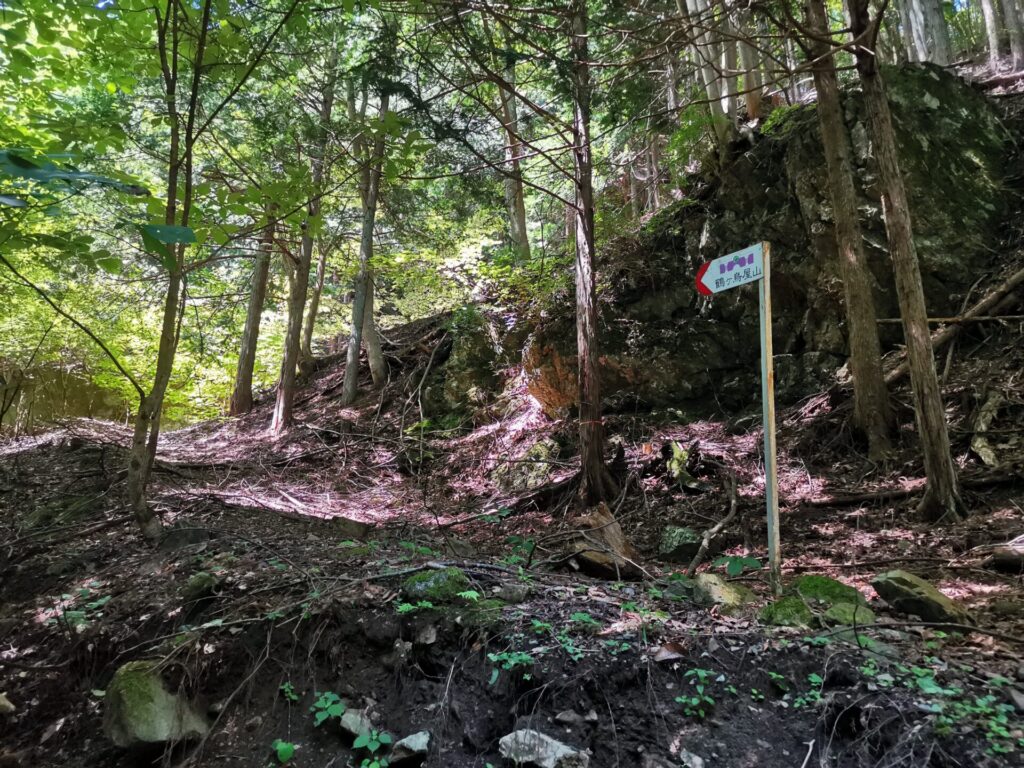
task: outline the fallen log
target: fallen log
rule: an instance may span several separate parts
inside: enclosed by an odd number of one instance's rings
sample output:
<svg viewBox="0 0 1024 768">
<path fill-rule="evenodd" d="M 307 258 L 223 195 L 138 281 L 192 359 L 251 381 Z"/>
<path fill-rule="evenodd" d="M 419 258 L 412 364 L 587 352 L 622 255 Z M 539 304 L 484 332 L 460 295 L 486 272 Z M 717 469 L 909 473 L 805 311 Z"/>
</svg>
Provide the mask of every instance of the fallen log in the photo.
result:
<svg viewBox="0 0 1024 768">
<path fill-rule="evenodd" d="M 967 311 L 960 316 L 959 321 L 948 325 L 932 335 L 932 347 L 936 350 L 955 338 L 961 333 L 965 323 L 978 317 L 996 315 L 1012 308 L 1019 299 L 1013 292 L 1024 283 L 1024 268 L 1016 272 L 977 302 Z M 885 376 L 886 384 L 892 384 L 907 375 L 909 371 L 909 363 L 905 360 Z"/>
</svg>

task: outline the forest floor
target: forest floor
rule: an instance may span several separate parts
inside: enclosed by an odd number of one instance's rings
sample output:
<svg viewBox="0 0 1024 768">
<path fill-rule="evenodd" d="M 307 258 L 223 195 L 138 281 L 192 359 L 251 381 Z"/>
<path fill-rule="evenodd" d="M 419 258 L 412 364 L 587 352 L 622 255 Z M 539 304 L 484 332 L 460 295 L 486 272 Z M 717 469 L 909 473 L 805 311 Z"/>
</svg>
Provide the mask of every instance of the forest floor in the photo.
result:
<svg viewBox="0 0 1024 768">
<path fill-rule="evenodd" d="M 765 626 L 757 615 L 770 596 L 761 562 L 734 560 L 756 601 L 730 613 L 692 600 L 682 564 L 663 561 L 658 544 L 666 524 L 708 529 L 730 509 L 729 476 L 737 478 L 736 515 L 700 568 L 726 575 L 718 555 L 764 559 L 765 532 L 758 410 L 726 420 L 681 424 L 641 414 L 608 416 L 608 432 L 622 451 L 614 466 L 625 493 L 609 505 L 635 549 L 627 568 L 594 573 L 571 548 L 578 526 L 571 453 L 524 459 L 537 442 L 571 445 L 573 421 L 550 421 L 515 382 L 487 411 L 451 431 L 424 428 L 416 397 L 434 349 L 414 342 L 443 337 L 437 321 L 414 324 L 393 332 L 392 382 L 347 410 L 337 406 L 342 370 L 328 360 L 311 376 L 297 403 L 298 426 L 276 441 L 266 434 L 272 403 L 265 400 L 248 416 L 205 423 L 164 436 L 150 496 L 170 533 L 156 550 L 144 546 L 123 505 L 127 429 L 87 420 L 0 445 L 0 688 L 15 710 L 0 716 L 0 766 L 274 765 L 276 739 L 297 747 L 289 764 L 300 768 L 370 764 L 333 719 L 316 728 L 310 711 L 319 693 L 333 692 L 397 739 L 423 729 L 431 733 L 427 766 L 503 766 L 498 740 L 517 728 L 532 728 L 588 754 L 590 766 L 1016 766 L 1024 749 L 1024 579 L 989 566 L 990 549 L 1024 530 L 1024 350 L 1021 320 L 971 328 L 952 355 L 945 392 L 969 518 L 940 527 L 913 520 L 914 502 L 921 483 L 908 393 L 896 394 L 902 433 L 900 452 L 884 467 L 867 463 L 847 431 L 848 397 L 838 390 L 809 398 L 779 413 L 781 536 L 787 582 L 806 572 L 831 576 L 861 591 L 878 618 L 858 628 Z M 123 752 L 101 734 L 103 691 L 117 667 L 133 659 L 160 659 L 168 679 L 207 705 L 215 727 L 207 739 L 165 752 Z M 897 567 L 929 580 L 970 610 L 978 630 L 937 626 L 891 610 L 872 591 L 871 577 Z M 461 594 L 434 601 L 415 599 L 402 583 L 414 574 L 440 574 L 452 566 L 466 574 Z M 672 478 L 665 457 L 673 443 L 691 449 L 689 489 Z M 978 430 L 978 413 L 992 392 L 999 392 L 998 418 Z M 509 471 L 526 469 L 529 487 L 510 491 Z"/>
</svg>

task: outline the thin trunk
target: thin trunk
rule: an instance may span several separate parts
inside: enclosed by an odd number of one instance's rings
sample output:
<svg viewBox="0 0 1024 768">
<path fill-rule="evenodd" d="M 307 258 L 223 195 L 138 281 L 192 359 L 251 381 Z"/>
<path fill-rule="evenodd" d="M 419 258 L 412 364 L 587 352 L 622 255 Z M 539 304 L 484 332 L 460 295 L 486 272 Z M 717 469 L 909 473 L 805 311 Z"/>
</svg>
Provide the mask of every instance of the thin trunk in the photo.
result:
<svg viewBox="0 0 1024 768">
<path fill-rule="evenodd" d="M 628 175 L 629 183 L 629 192 L 631 211 L 634 220 L 638 220 L 642 217 L 644 210 L 644 205 L 642 196 L 643 192 L 640 184 L 639 169 L 637 166 L 637 157 L 627 145 L 627 154 L 626 171 Z"/>
<path fill-rule="evenodd" d="M 307 208 L 307 220 L 304 224 L 301 245 L 290 284 L 288 308 L 288 318 L 281 371 L 277 388 L 275 406 L 270 431 L 278 435 L 293 424 L 293 408 L 298 365 L 300 358 L 303 315 L 306 303 L 314 242 L 311 225 L 320 214 L 327 153 L 330 142 L 330 128 L 336 91 L 337 79 L 338 54 L 335 48 L 327 62 L 318 127 L 318 144 L 312 156 L 311 195 Z"/>
<path fill-rule="evenodd" d="M 952 60 L 951 43 L 942 8 L 942 0 L 908 0 L 913 33 L 915 37 L 915 46 L 921 61 L 927 61 L 943 66 L 949 65 Z"/>
<path fill-rule="evenodd" d="M 508 89 L 498 86 L 502 120 L 506 130 L 505 150 L 505 159 L 510 172 L 505 178 L 505 190 L 506 206 L 509 218 L 509 227 L 510 239 L 518 261 L 524 264 L 529 262 L 530 252 L 526 215 L 524 186 L 522 178 L 521 159 L 523 155 L 523 149 L 519 138 L 518 111 L 514 93 Z M 514 63 L 508 63 L 504 69 L 504 78 L 514 86 L 516 74 Z"/>
<path fill-rule="evenodd" d="M 701 81 L 707 96 L 712 125 L 719 147 L 723 154 L 731 134 L 731 126 L 722 106 L 722 91 L 717 70 L 718 47 L 713 41 L 710 31 L 705 29 L 696 36 L 694 44 L 695 59 L 698 63 Z M 677 8 L 681 17 L 694 19 L 699 23 L 706 26 L 711 22 L 708 0 L 676 0 Z"/>
<path fill-rule="evenodd" d="M 921 54 L 918 50 L 917 45 L 917 38 L 914 30 L 913 17 L 911 13 L 911 4 L 913 0 L 898 0 L 898 9 L 900 20 L 901 31 L 908 62 L 919 62 L 921 59 Z"/>
<path fill-rule="evenodd" d="M 1016 72 L 1024 68 L 1024 2 L 1020 0 L 1002 0 L 1003 15 L 1008 36 L 1012 58 L 1012 67 Z"/>
<path fill-rule="evenodd" d="M 230 403 L 230 414 L 236 416 L 249 412 L 253 406 L 252 382 L 261 321 L 265 299 L 275 228 L 274 223 L 268 223 L 264 229 L 259 248 L 257 252 L 246 318 L 242 335 L 234 388 Z M 268 219 L 271 212 L 268 208 Z"/>
<path fill-rule="evenodd" d="M 918 511 L 932 521 L 958 519 L 964 511 L 952 457 L 940 387 L 935 367 L 934 352 L 929 333 L 925 300 L 906 191 L 898 162 L 894 131 L 885 89 L 872 49 L 871 35 L 877 31 L 869 15 L 869 0 L 849 0 L 852 31 L 855 38 L 864 40 L 854 51 L 868 111 L 882 195 L 882 203 L 906 343 L 917 422 L 928 484 Z"/>
<path fill-rule="evenodd" d="M 736 30 L 730 18 L 730 13 L 725 7 L 723 0 L 722 4 L 721 21 L 723 28 L 721 43 L 722 51 L 721 63 L 722 69 L 725 74 L 724 82 L 723 109 L 728 118 L 731 126 L 736 124 L 737 112 L 738 54 L 736 38 Z"/>
<path fill-rule="evenodd" d="M 744 39 L 740 41 L 739 46 L 740 58 L 744 72 L 743 81 L 743 89 L 745 93 L 746 111 L 748 120 L 761 118 L 763 79 L 761 69 L 762 65 L 760 51 L 748 41 L 753 38 L 749 13 L 745 11 L 740 17 L 740 27 Z"/>
<path fill-rule="evenodd" d="M 657 212 L 661 206 L 659 185 L 660 179 L 659 144 L 659 136 L 655 134 L 651 136 L 649 152 L 649 175 L 648 184 L 650 208 L 652 212 Z"/>
<path fill-rule="evenodd" d="M 375 139 L 371 154 L 365 161 L 363 172 L 363 215 L 359 257 L 359 268 L 356 280 L 353 303 L 352 328 L 347 351 L 346 364 L 341 400 L 342 406 L 348 406 L 355 400 L 358 390 L 359 360 L 363 334 L 363 325 L 373 253 L 373 240 L 382 168 L 386 145 L 383 132 L 379 132 Z M 386 92 L 380 99 L 379 116 L 383 119 L 389 108 L 389 96 Z"/>
<path fill-rule="evenodd" d="M 615 484 L 603 460 L 604 433 L 602 421 L 599 376 L 599 351 L 594 264 L 594 209 L 590 136 L 591 94 L 588 49 L 588 20 L 586 0 L 572 0 L 570 5 L 573 115 L 573 151 L 575 175 L 576 288 L 579 403 L 579 428 L 581 463 L 581 497 L 589 507 L 615 495 Z"/>
<path fill-rule="evenodd" d="M 312 339 L 318 312 L 319 304 L 325 280 L 328 250 L 322 237 L 318 241 L 318 259 L 315 280 L 305 313 L 300 352 L 300 360 L 309 361 L 313 360 Z"/>
<path fill-rule="evenodd" d="M 1000 44 L 1000 32 L 1001 21 L 998 11 L 997 0 L 980 0 L 988 44 L 990 68 L 996 72 L 999 68 Z"/>
<path fill-rule="evenodd" d="M 363 345 L 366 350 L 372 381 L 375 387 L 381 387 L 387 382 L 387 365 L 383 355 L 379 333 L 377 329 L 374 317 L 375 289 L 374 276 L 371 269 L 368 277 L 366 291 L 366 299 L 363 318 Z"/>
<path fill-rule="evenodd" d="M 825 40 L 828 34 L 827 12 L 823 0 L 808 0 L 806 8 L 808 30 L 818 38 L 809 41 L 810 54 L 814 64 L 812 69 L 818 100 L 817 108 L 826 163 L 845 300 L 850 350 L 850 367 L 854 390 L 855 420 L 868 439 L 870 458 L 877 461 L 885 458 L 891 450 L 891 414 L 881 362 L 881 353 L 871 281 L 863 251 L 861 230 L 859 225 L 848 134 L 844 123 L 838 81 L 830 46 Z"/>
</svg>

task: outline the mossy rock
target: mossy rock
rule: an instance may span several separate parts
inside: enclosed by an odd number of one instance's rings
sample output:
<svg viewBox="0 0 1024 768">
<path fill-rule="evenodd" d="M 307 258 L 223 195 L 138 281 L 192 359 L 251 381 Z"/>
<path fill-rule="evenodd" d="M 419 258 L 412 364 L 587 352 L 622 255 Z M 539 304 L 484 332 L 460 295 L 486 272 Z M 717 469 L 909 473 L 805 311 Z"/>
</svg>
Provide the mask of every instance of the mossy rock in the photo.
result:
<svg viewBox="0 0 1024 768">
<path fill-rule="evenodd" d="M 519 492 L 531 491 L 549 482 L 552 475 L 553 462 L 557 460 L 561 450 L 559 444 L 551 438 L 545 438 L 532 445 L 518 460 L 503 462 L 493 471 L 492 478 L 503 490 Z"/>
<path fill-rule="evenodd" d="M 747 605 L 751 603 L 756 599 L 756 595 L 749 589 L 741 585 L 728 582 L 716 575 L 707 573 L 702 573 L 697 575 L 693 581 L 694 599 L 700 604 L 717 606 L 720 612 L 725 615 L 732 615 L 739 612 Z"/>
<path fill-rule="evenodd" d="M 667 526 L 662 533 L 659 549 L 659 556 L 666 561 L 680 563 L 690 563 L 700 547 L 702 540 L 702 534 L 692 528 L 676 526 Z"/>
<path fill-rule="evenodd" d="M 866 599 L 858 590 L 834 579 L 813 573 L 799 577 L 793 584 L 793 590 L 806 601 L 828 607 L 843 603 L 866 605 Z"/>
<path fill-rule="evenodd" d="M 829 625 L 852 626 L 861 626 L 875 623 L 875 616 L 872 610 L 863 604 L 843 602 L 829 607 L 822 616 L 823 621 Z"/>
<path fill-rule="evenodd" d="M 469 579 L 461 569 L 454 567 L 450 567 L 439 570 L 431 570 L 415 574 L 407 578 L 402 584 L 402 595 L 411 600 L 425 600 L 434 603 L 449 603 L 457 600 L 460 593 L 470 590 L 471 586 Z"/>
<path fill-rule="evenodd" d="M 895 610 L 903 613 L 916 615 L 929 622 L 947 622 L 959 624 L 973 624 L 973 618 L 962 605 L 942 593 L 935 587 L 920 577 L 902 570 L 893 570 L 874 577 L 871 583 L 878 594 Z"/>
<path fill-rule="evenodd" d="M 104 699 L 104 732 L 118 747 L 129 747 L 146 743 L 168 743 L 204 737 L 209 731 L 209 725 L 205 717 L 188 700 L 167 691 L 156 661 L 137 661 L 128 663 L 119 668 L 107 687 Z"/>
<path fill-rule="evenodd" d="M 791 595 L 779 599 L 765 606 L 760 613 L 760 619 L 763 623 L 776 626 L 797 627 L 809 628 L 814 623 L 814 615 L 805 602 L 799 596 Z"/>
<path fill-rule="evenodd" d="M 212 574 L 206 571 L 200 571 L 190 576 L 188 580 L 181 590 L 181 596 L 183 601 L 186 605 L 197 601 L 212 595 L 220 584 L 220 580 Z"/>
</svg>

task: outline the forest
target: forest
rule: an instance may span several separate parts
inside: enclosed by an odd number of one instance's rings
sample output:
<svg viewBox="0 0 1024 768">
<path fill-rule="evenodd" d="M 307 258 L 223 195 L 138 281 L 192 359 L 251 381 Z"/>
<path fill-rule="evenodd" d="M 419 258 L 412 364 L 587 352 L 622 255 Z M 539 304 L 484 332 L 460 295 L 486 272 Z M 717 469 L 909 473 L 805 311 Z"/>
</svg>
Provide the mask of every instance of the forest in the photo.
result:
<svg viewBox="0 0 1024 768">
<path fill-rule="evenodd" d="M 0 0 L 0 767 L 426 768 L 997 768 L 1024 759 L 1024 0 Z"/>
</svg>

